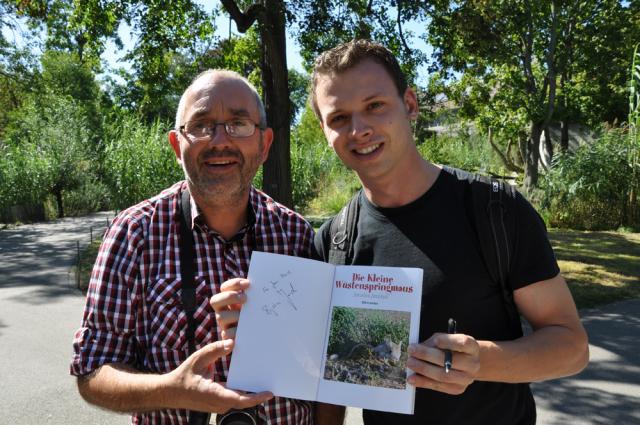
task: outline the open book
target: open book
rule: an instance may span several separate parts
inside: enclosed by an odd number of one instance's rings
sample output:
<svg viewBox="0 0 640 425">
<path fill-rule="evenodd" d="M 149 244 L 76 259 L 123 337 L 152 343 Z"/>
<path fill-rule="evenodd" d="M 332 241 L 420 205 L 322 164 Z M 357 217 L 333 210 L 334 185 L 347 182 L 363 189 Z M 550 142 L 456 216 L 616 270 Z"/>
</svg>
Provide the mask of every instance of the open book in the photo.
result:
<svg viewBox="0 0 640 425">
<path fill-rule="evenodd" d="M 405 382 L 409 372 L 406 366 L 408 344 L 418 342 L 423 269 L 412 268 L 361 266 L 337 266 L 314 260 L 253 251 L 248 275 L 251 285 L 247 292 L 247 301 L 241 310 L 227 383 L 229 388 L 254 392 L 270 391 L 278 396 L 401 413 L 413 413 L 415 388 Z"/>
</svg>

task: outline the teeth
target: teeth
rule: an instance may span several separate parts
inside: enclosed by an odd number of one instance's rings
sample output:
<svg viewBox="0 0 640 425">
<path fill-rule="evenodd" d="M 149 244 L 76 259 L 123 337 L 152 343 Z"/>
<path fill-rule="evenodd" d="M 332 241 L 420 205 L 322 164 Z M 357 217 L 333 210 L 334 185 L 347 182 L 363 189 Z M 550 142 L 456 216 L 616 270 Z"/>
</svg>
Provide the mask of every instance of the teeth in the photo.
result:
<svg viewBox="0 0 640 425">
<path fill-rule="evenodd" d="M 377 144 L 361 149 L 356 149 L 356 152 L 359 154 L 367 154 L 372 152 L 376 150 L 380 145 L 381 144 Z"/>
<path fill-rule="evenodd" d="M 210 160 L 209 165 L 226 165 L 231 163 L 231 161 L 211 161 Z"/>
</svg>

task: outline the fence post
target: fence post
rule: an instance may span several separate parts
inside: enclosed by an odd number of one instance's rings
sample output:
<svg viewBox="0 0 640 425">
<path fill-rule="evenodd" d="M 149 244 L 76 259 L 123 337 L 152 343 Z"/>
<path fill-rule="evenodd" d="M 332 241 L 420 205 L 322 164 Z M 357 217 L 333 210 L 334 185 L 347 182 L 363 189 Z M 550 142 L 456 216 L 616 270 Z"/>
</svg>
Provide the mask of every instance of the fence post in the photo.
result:
<svg viewBox="0 0 640 425">
<path fill-rule="evenodd" d="M 77 286 L 79 290 L 80 288 L 80 276 L 81 272 L 80 265 L 80 243 L 81 242 L 77 241 L 77 259 L 76 274 Z"/>
</svg>

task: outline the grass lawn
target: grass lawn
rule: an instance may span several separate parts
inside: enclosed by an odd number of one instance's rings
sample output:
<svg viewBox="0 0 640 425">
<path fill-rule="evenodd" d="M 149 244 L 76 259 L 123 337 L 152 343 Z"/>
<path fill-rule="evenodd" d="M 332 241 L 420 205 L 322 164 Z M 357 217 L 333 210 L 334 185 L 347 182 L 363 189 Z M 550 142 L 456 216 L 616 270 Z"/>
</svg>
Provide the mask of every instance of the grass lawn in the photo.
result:
<svg viewBox="0 0 640 425">
<path fill-rule="evenodd" d="M 596 232 L 551 229 L 548 234 L 556 254 L 561 271 L 567 282 L 579 308 L 586 308 L 604 304 L 623 299 L 640 297 L 640 233 Z"/>
<path fill-rule="evenodd" d="M 628 298 L 640 298 L 640 233 L 596 232 L 550 229 L 549 236 L 554 249 L 563 275 L 568 283 L 578 308 L 588 308 Z M 96 257 L 100 241 L 96 240 L 84 250 L 81 259 L 81 289 L 86 290 L 89 281 L 91 270 Z"/>
</svg>

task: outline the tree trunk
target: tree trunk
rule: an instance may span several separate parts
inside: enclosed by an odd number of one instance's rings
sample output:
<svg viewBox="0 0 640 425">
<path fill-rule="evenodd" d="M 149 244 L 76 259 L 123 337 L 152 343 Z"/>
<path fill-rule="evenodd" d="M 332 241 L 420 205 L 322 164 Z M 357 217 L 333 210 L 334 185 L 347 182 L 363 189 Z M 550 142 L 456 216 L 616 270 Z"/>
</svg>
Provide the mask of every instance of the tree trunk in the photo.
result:
<svg viewBox="0 0 640 425">
<path fill-rule="evenodd" d="M 561 135 L 560 144 L 561 150 L 564 154 L 568 151 L 569 145 L 569 129 L 570 123 L 568 118 L 566 118 L 561 121 Z"/>
<path fill-rule="evenodd" d="M 290 136 L 289 117 L 290 103 L 288 85 L 288 72 L 286 59 L 285 16 L 284 3 L 280 0 L 265 0 L 264 19 L 259 20 L 260 33 L 262 44 L 262 82 L 268 125 L 274 130 L 274 139 L 269 156 L 263 167 L 263 190 L 277 201 L 293 208 L 291 181 L 290 154 Z"/>
<path fill-rule="evenodd" d="M 550 132 L 548 125 L 544 130 L 545 140 L 545 148 L 548 155 L 547 167 L 550 167 L 553 159 L 554 152 L 553 145 Z"/>
<path fill-rule="evenodd" d="M 290 156 L 290 136 L 289 117 L 290 105 L 286 56 L 285 27 L 286 21 L 284 0 L 263 0 L 252 4 L 246 8 L 245 12 L 241 12 L 235 0 L 221 0 L 225 9 L 236 23 L 239 32 L 245 33 L 257 20 L 261 42 L 261 65 L 263 94 L 268 124 L 274 131 L 274 138 L 268 158 L 263 167 L 263 190 L 277 201 L 291 207 L 292 203 Z"/>
<path fill-rule="evenodd" d="M 524 186 L 527 192 L 529 192 L 537 186 L 538 178 L 539 149 L 541 136 L 543 129 L 541 123 L 532 123 L 531 125 L 529 137 L 526 143 L 525 172 Z"/>
<path fill-rule="evenodd" d="M 56 200 L 58 214 L 58 218 L 64 218 L 63 202 L 62 195 L 62 190 L 58 189 L 54 189 L 54 193 Z"/>
</svg>

